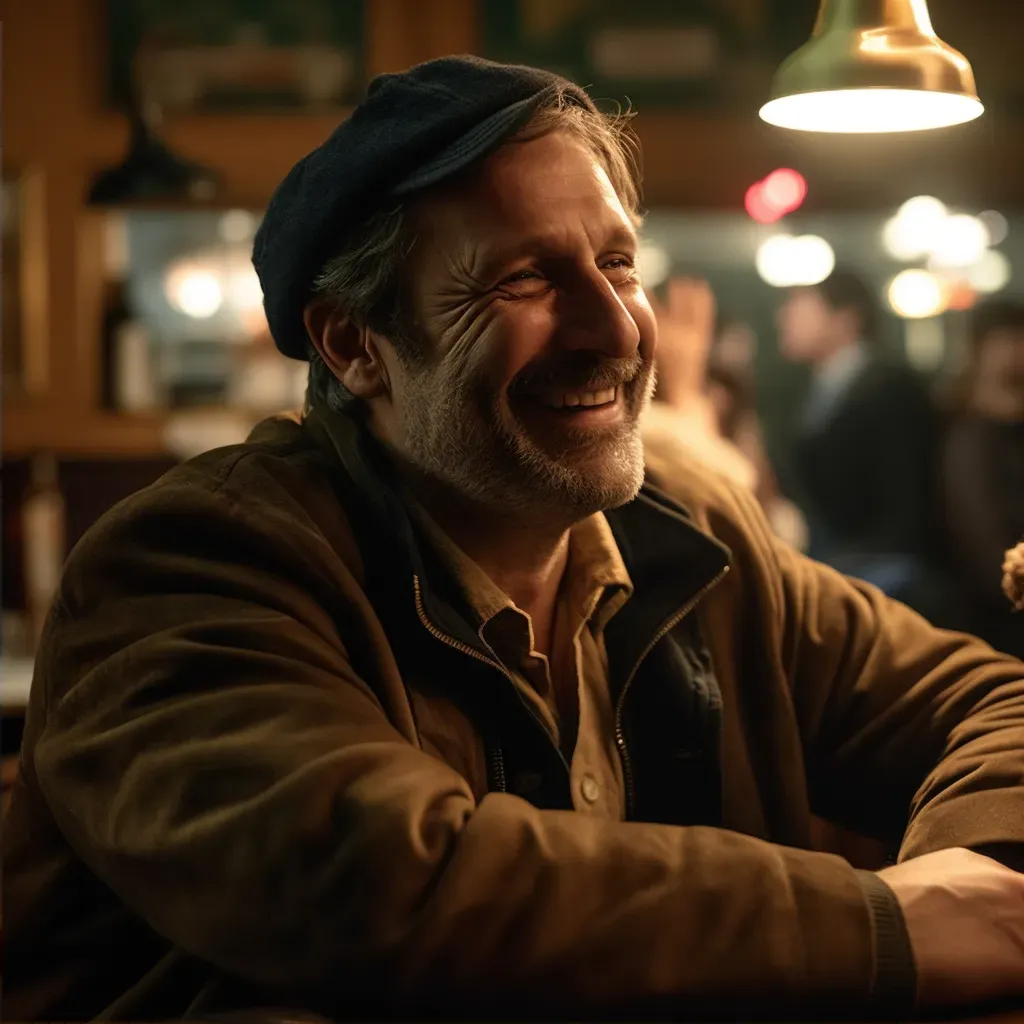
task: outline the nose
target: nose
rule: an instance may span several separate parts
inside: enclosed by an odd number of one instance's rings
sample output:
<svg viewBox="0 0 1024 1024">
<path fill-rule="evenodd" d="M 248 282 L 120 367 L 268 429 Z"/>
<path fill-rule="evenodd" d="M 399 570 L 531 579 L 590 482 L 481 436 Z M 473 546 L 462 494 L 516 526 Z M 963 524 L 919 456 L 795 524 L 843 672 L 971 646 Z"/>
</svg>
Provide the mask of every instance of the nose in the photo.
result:
<svg viewBox="0 0 1024 1024">
<path fill-rule="evenodd" d="M 560 339 L 562 348 L 599 353 L 608 358 L 621 359 L 633 355 L 639 347 L 641 335 L 637 321 L 615 287 L 597 267 L 591 272 L 581 275 L 571 286 L 560 290 L 559 299 Z"/>
</svg>

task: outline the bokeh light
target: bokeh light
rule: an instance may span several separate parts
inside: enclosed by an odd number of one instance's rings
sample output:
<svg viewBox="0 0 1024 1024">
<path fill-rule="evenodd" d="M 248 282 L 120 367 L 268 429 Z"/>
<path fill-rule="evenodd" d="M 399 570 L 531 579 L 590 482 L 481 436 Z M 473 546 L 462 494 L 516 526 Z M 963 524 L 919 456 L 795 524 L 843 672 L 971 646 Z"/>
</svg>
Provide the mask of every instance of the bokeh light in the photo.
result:
<svg viewBox="0 0 1024 1024">
<path fill-rule="evenodd" d="M 786 214 L 794 211 L 802 204 L 807 194 L 807 182 L 799 172 L 790 168 L 781 168 L 774 171 L 765 178 L 762 184 L 762 194 L 768 205 Z"/>
<path fill-rule="evenodd" d="M 1009 259 L 1005 254 L 997 250 L 988 250 L 967 272 L 967 277 L 972 287 L 982 294 L 990 294 L 999 292 L 1009 284 L 1012 276 L 1012 267 Z"/>
<path fill-rule="evenodd" d="M 648 240 L 642 243 L 637 254 L 637 266 L 642 284 L 646 288 L 654 288 L 668 278 L 671 270 L 671 258 L 663 246 Z"/>
<path fill-rule="evenodd" d="M 969 214 L 955 214 L 944 219 L 939 227 L 931 247 L 931 258 L 938 267 L 967 267 L 978 262 L 985 253 L 989 243 L 989 234 L 983 222 L 978 218 Z"/>
<path fill-rule="evenodd" d="M 794 237 L 786 234 L 778 234 L 764 241 L 759 248 L 756 257 L 756 266 L 759 276 L 770 285 L 778 288 L 814 285 L 826 279 L 835 267 L 835 254 L 830 244 L 822 237 L 811 235 Z"/>
<path fill-rule="evenodd" d="M 784 216 L 784 212 L 770 203 L 765 195 L 763 182 L 757 182 L 747 190 L 744 201 L 745 208 L 749 216 L 758 223 L 763 224 L 775 223 Z"/>
<path fill-rule="evenodd" d="M 898 316 L 909 319 L 914 319 L 934 316 L 944 311 L 946 307 L 946 289 L 940 279 L 929 271 L 917 269 L 911 269 L 900 272 L 891 282 L 887 293 L 890 306 Z"/>
<path fill-rule="evenodd" d="M 208 270 L 188 265 L 172 268 L 165 281 L 165 294 L 170 304 L 185 315 L 195 319 L 207 319 L 216 314 L 222 306 L 224 297 L 220 282 L 215 274 Z"/>
<path fill-rule="evenodd" d="M 934 247 L 949 215 L 948 209 L 939 199 L 929 196 L 917 196 L 906 201 L 886 224 L 883 230 L 883 244 L 888 253 L 897 260 L 906 261 L 916 260 L 929 254 Z"/>
<path fill-rule="evenodd" d="M 1007 239 L 1009 232 L 1009 226 L 1006 216 L 992 209 L 979 214 L 978 218 L 985 227 L 988 234 L 989 246 L 997 246 Z"/>
</svg>

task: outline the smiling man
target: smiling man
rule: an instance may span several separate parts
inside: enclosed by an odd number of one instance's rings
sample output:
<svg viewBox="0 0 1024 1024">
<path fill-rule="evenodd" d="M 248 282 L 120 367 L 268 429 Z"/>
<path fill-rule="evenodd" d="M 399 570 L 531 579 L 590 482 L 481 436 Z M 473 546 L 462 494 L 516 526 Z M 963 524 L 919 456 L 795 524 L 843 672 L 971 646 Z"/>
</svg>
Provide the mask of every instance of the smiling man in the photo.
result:
<svg viewBox="0 0 1024 1024">
<path fill-rule="evenodd" d="M 651 391 L 656 328 L 636 268 L 638 200 L 624 133 L 574 85 L 538 70 L 452 57 L 376 80 L 355 113 L 287 176 L 270 204 L 254 250 L 271 330 L 283 353 L 311 361 L 305 416 L 262 424 L 245 445 L 204 454 L 108 513 L 71 555 L 41 649 L 5 842 L 5 1012 L 10 1019 L 164 1019 L 283 1007 L 337 1018 L 906 1014 L 913 1008 L 1024 994 L 1024 878 L 1006 866 L 1024 849 L 1024 666 L 967 637 L 938 632 L 906 608 L 777 544 L 751 496 L 696 468 L 656 487 L 645 481 L 638 420 Z M 886 840 L 902 862 L 874 875 L 810 848 L 814 813 Z"/>
</svg>

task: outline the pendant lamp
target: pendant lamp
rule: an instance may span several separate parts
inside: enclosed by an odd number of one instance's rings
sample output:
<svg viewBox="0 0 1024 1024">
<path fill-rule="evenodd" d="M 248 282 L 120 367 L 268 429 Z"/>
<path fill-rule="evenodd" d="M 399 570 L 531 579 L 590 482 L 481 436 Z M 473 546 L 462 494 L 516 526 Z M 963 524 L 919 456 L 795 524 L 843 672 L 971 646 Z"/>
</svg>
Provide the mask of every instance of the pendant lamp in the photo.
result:
<svg viewBox="0 0 1024 1024">
<path fill-rule="evenodd" d="M 784 61 L 775 76 L 770 101 L 759 110 L 762 119 L 775 126 L 797 130 L 836 133 L 905 132 L 943 127 L 971 121 L 983 113 L 970 64 L 963 55 L 936 37 L 925 0 L 822 0 L 811 40 Z"/>
</svg>

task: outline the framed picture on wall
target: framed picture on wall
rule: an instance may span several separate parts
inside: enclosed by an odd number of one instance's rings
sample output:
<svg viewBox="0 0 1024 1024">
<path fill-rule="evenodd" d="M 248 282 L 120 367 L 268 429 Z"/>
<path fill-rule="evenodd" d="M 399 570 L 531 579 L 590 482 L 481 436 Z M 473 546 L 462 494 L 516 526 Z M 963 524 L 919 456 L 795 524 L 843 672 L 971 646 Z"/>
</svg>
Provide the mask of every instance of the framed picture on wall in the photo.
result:
<svg viewBox="0 0 1024 1024">
<path fill-rule="evenodd" d="M 596 100 L 629 101 L 639 107 L 744 108 L 756 110 L 765 97 L 777 63 L 806 38 L 814 22 L 816 0 L 633 0 L 629 4 L 616 0 L 479 0 L 484 52 L 490 58 L 546 66 L 587 87 Z"/>
<path fill-rule="evenodd" d="M 363 86 L 365 0 L 208 0 L 107 0 L 110 60 L 109 94 L 114 105 L 124 110 L 134 97 L 170 112 L 254 112 L 328 109 L 349 104 Z"/>
</svg>

